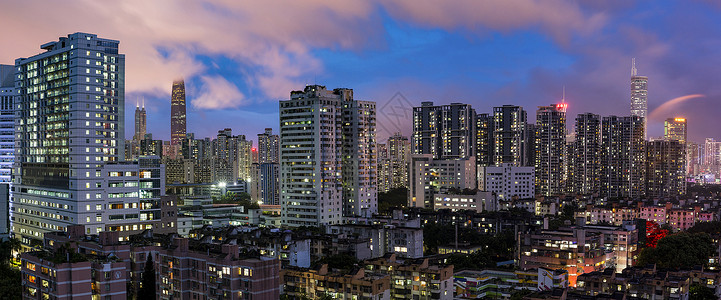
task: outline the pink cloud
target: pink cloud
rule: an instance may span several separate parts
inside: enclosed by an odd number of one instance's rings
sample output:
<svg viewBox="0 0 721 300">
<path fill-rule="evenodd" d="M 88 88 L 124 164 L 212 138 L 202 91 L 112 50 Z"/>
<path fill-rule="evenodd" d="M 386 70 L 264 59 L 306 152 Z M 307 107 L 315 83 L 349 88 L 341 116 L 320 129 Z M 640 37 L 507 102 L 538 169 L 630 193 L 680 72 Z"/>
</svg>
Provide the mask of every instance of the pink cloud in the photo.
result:
<svg viewBox="0 0 721 300">
<path fill-rule="evenodd" d="M 15 58 L 28 56 L 40 52 L 39 45 L 70 33 L 81 31 L 95 33 L 102 37 L 121 40 L 121 52 L 126 54 L 126 91 L 150 93 L 159 96 L 168 96 L 173 78 L 201 76 L 207 67 L 194 56 L 199 54 L 227 56 L 260 72 L 247 76 L 246 85 L 259 89 L 270 100 L 287 97 L 288 91 L 297 88 L 324 70 L 322 64 L 310 51 L 320 48 L 356 50 L 383 45 L 383 26 L 379 11 L 383 7 L 392 15 L 406 21 L 431 27 L 436 26 L 451 30 L 462 28 L 472 29 L 485 28 L 507 31 L 538 26 L 559 40 L 565 40 L 571 33 L 592 31 L 604 21 L 601 14 L 586 16 L 574 2 L 555 0 L 538 1 L 531 0 L 476 1 L 460 0 L 453 4 L 428 0 L 365 1 L 339 0 L 320 0 L 298 1 L 167 0 L 147 1 L 138 0 L 112 1 L 70 0 L 60 2 L 32 1 L 7 1 L 0 12 L 0 28 L 4 28 L 3 39 L 10 42 L 0 47 L 0 62 L 12 64 Z M 198 107 L 222 105 L 241 105 L 247 102 L 201 102 Z"/>
<path fill-rule="evenodd" d="M 199 90 L 199 94 L 194 96 L 191 100 L 191 103 L 194 108 L 209 109 L 217 109 L 237 107 L 243 105 L 245 97 L 235 85 L 224 78 L 220 76 L 206 76 L 201 76 L 202 85 Z"/>
</svg>

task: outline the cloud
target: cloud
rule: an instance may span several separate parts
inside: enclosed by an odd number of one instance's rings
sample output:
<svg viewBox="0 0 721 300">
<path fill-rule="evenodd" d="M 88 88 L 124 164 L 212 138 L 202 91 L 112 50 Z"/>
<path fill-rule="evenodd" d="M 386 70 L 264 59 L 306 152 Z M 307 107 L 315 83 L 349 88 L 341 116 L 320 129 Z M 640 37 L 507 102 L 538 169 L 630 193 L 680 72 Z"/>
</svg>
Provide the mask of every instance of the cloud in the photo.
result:
<svg viewBox="0 0 721 300">
<path fill-rule="evenodd" d="M 459 0 L 449 3 L 444 1 L 426 0 L 397 0 L 384 2 L 384 5 L 393 16 L 418 24 L 430 27 L 439 27 L 449 29 L 463 28 L 474 31 L 493 30 L 508 32 L 513 30 L 528 29 L 538 27 L 558 41 L 567 43 L 572 33 L 583 34 L 589 34 L 597 30 L 604 25 L 606 18 L 605 14 L 601 12 L 586 14 L 575 2 L 559 0 L 497 0 L 493 1 Z"/>
<path fill-rule="evenodd" d="M 5 28 L 3 38 L 8 41 L 0 50 L 0 62 L 11 63 L 17 58 L 40 52 L 39 45 L 63 35 L 79 31 L 95 33 L 102 37 L 121 40 L 121 52 L 126 54 L 126 89 L 128 93 L 137 92 L 150 93 L 159 97 L 169 95 L 172 79 L 179 77 L 189 78 L 204 75 L 209 68 L 196 55 L 222 55 L 235 60 L 247 69 L 238 72 L 248 75 L 246 82 L 249 88 L 258 89 L 263 99 L 286 98 L 289 90 L 296 89 L 309 79 L 324 71 L 322 64 L 311 52 L 315 49 L 337 49 L 359 51 L 370 48 L 384 47 L 383 23 L 380 11 L 384 9 L 399 18 L 429 27 L 438 26 L 448 29 L 461 28 L 503 30 L 507 31 L 538 26 L 558 39 L 565 39 L 572 32 L 588 32 L 603 22 L 598 14 L 587 16 L 574 2 L 523 0 L 484 1 L 460 0 L 453 5 L 429 0 L 362 1 L 344 0 L 276 1 L 186 0 L 163 0 L 151 1 L 137 0 L 115 1 L 71 0 L 60 2 L 34 1 L 7 1 L 0 12 L 0 28 Z M 31 19 L 33 26 L 26 26 Z"/>
<path fill-rule="evenodd" d="M 200 94 L 192 98 L 191 103 L 194 108 L 207 109 L 211 109 L 234 108 L 243 105 L 245 97 L 235 85 L 224 78 L 220 76 L 202 76 L 200 77 L 202 84 L 199 93 Z"/>
</svg>

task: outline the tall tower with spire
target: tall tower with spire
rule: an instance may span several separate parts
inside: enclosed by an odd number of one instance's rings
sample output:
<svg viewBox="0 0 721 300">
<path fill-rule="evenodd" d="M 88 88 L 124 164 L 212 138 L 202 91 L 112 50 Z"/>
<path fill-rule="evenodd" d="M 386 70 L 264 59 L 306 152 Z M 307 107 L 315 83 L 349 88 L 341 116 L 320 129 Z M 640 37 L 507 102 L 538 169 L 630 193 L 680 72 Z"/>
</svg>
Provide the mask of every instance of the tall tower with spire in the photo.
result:
<svg viewBox="0 0 721 300">
<path fill-rule="evenodd" d="M 147 130 L 146 123 L 146 111 L 144 105 L 144 100 L 141 106 L 140 103 L 136 103 L 135 118 L 135 132 L 133 138 L 134 141 L 139 141 L 144 139 Z"/>
<path fill-rule="evenodd" d="M 171 145 L 180 145 L 182 140 L 186 137 L 186 109 L 185 88 L 183 79 L 173 81 L 171 100 Z"/>
<path fill-rule="evenodd" d="M 635 58 L 632 58 L 631 79 L 631 115 L 634 116 L 642 117 L 645 131 L 643 132 L 647 133 L 647 96 L 648 90 L 647 86 L 648 82 L 648 77 L 638 75 L 635 62 Z M 644 140 L 646 137 L 644 135 Z"/>
</svg>

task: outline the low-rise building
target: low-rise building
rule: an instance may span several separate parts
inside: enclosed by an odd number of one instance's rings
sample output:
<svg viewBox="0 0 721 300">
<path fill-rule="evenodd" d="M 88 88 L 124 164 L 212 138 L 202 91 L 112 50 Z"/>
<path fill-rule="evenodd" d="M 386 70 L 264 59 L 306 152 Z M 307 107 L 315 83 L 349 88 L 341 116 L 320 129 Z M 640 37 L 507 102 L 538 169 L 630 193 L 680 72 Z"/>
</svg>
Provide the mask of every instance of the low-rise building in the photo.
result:
<svg viewBox="0 0 721 300">
<path fill-rule="evenodd" d="M 470 210 L 478 212 L 489 211 L 496 211 L 498 208 L 498 202 L 495 195 L 491 192 L 483 191 L 474 191 L 473 193 L 465 194 L 444 194 L 438 193 L 434 195 L 433 205 L 434 210 L 449 209 L 453 211 L 462 210 Z"/>
<path fill-rule="evenodd" d="M 399 259 L 394 253 L 383 257 L 364 261 L 364 266 L 367 271 L 390 275 L 391 279 L 391 299 L 439 299 L 448 300 L 453 299 L 453 265 L 445 265 L 442 258 Z"/>
<path fill-rule="evenodd" d="M 119 231 L 105 231 L 97 235 L 85 235 L 84 225 L 68 226 L 68 231 L 46 233 L 43 250 L 26 252 L 21 255 L 23 286 L 23 293 L 27 299 L 75 298 L 80 297 L 110 299 L 122 299 L 133 298 L 139 293 L 142 274 L 147 262 L 152 261 L 156 276 L 156 299 L 201 299 L 208 296 L 226 299 L 275 299 L 279 298 L 280 264 L 278 259 L 262 256 L 256 251 L 251 251 L 236 244 L 215 241 L 207 242 L 195 239 L 178 238 L 173 235 L 154 235 L 150 229 L 121 241 Z"/>
<path fill-rule="evenodd" d="M 315 269 L 289 267 L 281 271 L 281 275 L 283 286 L 283 294 L 293 298 L 298 298 L 307 297 L 311 299 L 317 299 L 326 296 L 336 299 L 351 299 L 388 300 L 392 299 L 390 292 L 390 277 L 386 274 L 378 274 L 370 272 L 366 272 L 364 268 L 357 268 L 347 271 L 330 269 L 326 263 Z"/>
<path fill-rule="evenodd" d="M 467 159 L 455 159 L 443 160 L 433 159 L 433 155 L 427 154 L 411 155 L 410 185 L 408 197 L 408 206 L 413 207 L 417 207 L 434 208 L 433 203 L 434 194 L 439 193 L 444 193 L 451 189 L 474 189 L 477 187 L 475 158 L 471 157 Z"/>
<path fill-rule="evenodd" d="M 634 224 L 627 224 L 622 227 L 610 226 L 596 226 L 586 225 L 583 219 L 579 218 L 577 226 L 563 227 L 556 230 L 541 229 L 534 232 L 519 234 L 519 257 L 520 267 L 525 270 L 536 268 L 543 268 L 552 270 L 561 269 L 567 270 L 569 275 L 569 286 L 575 286 L 577 275 L 612 268 L 619 271 L 635 265 L 635 258 L 639 251 L 638 244 L 638 230 Z"/>
<path fill-rule="evenodd" d="M 492 192 L 496 194 L 499 200 L 511 199 L 515 197 L 522 199 L 535 197 L 535 171 L 534 167 L 521 167 L 508 163 L 498 165 L 485 167 L 485 177 L 483 190 Z"/>
</svg>

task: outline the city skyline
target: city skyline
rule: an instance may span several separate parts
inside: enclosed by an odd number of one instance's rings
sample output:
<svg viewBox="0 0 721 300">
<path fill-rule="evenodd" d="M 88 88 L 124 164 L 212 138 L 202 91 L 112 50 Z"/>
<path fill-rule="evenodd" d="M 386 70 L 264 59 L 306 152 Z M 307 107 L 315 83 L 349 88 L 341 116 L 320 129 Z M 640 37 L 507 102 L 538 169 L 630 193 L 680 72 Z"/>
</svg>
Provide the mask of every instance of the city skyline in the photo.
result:
<svg viewBox="0 0 721 300">
<path fill-rule="evenodd" d="M 559 101 L 565 85 L 569 119 L 585 112 L 607 115 L 627 116 L 630 98 L 628 83 L 631 58 L 636 57 L 638 73 L 649 77 L 648 95 L 649 137 L 662 136 L 665 118 L 682 117 L 689 120 L 688 134 L 691 141 L 700 142 L 707 137 L 721 138 L 713 129 L 721 125 L 710 105 L 719 99 L 721 91 L 712 81 L 718 59 L 715 55 L 721 6 L 707 1 L 684 4 L 666 1 L 646 3 L 619 1 L 602 3 L 557 1 L 540 4 L 535 1 L 487 4 L 465 2 L 453 7 L 432 4 L 414 9 L 407 1 L 385 3 L 329 3 L 264 5 L 192 2 L 169 6 L 167 14 L 154 4 L 141 11 L 126 3 L 98 7 L 81 5 L 81 11 L 67 11 L 67 15 L 93 10 L 92 18 L 69 18 L 59 22 L 38 22 L 33 27 L 3 32 L 13 42 L 0 50 L 0 63 L 12 64 L 15 58 L 38 52 L 37 41 L 50 41 L 61 35 L 79 31 L 94 32 L 123 41 L 122 51 L 134 59 L 127 64 L 126 111 L 131 111 L 137 99 L 146 98 L 149 132 L 164 140 L 169 140 L 170 88 L 172 79 L 186 77 L 188 108 L 188 131 L 199 137 L 211 137 L 218 129 L 227 128 L 253 136 L 268 127 L 277 130 L 277 101 L 286 99 L 289 90 L 302 90 L 307 83 L 353 88 L 358 96 L 379 103 L 379 125 L 395 128 L 380 109 L 398 93 L 416 107 L 424 100 L 441 104 L 459 102 L 471 104 L 479 113 L 490 113 L 492 108 L 506 104 L 523 106 L 530 113 L 538 106 Z M 73 5 L 44 4 L 47 9 L 39 10 L 31 3 L 9 3 L 0 23 L 11 29 L 10 23 L 31 13 L 43 20 L 43 14 L 62 12 Z M 706 97 L 690 98 L 660 112 L 653 112 L 669 100 L 696 94 Z M 271 18 L 284 19 L 295 14 L 305 26 L 294 27 L 294 22 L 267 22 Z M 378 134 L 381 141 L 394 133 L 390 129 Z M 408 135 L 411 127 L 409 120 L 399 129 Z M 126 127 L 126 139 L 132 138 L 133 129 Z M 147 14 L 154 14 L 153 21 L 132 21 L 149 19 Z M 240 114 L 248 122 L 236 122 Z M 183 24 L 175 24 L 178 19 L 189 20 Z M 114 22 L 104 21 L 112 14 Z M 251 18 L 240 18 L 248 11 Z"/>
</svg>

